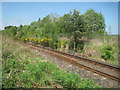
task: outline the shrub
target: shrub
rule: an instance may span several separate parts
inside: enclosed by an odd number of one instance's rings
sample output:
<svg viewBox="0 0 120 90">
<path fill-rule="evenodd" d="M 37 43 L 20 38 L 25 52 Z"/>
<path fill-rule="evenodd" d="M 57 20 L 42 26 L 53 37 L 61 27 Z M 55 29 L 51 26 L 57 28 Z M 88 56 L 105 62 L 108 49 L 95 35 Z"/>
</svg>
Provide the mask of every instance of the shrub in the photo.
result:
<svg viewBox="0 0 120 90">
<path fill-rule="evenodd" d="M 106 47 L 102 48 L 101 53 L 101 57 L 106 60 L 110 59 L 111 60 L 115 59 L 114 58 L 113 56 L 112 47 L 110 46 L 104 46 Z"/>
<path fill-rule="evenodd" d="M 24 42 L 25 42 L 26 37 L 24 36 L 23 36 L 19 39 Z"/>
<path fill-rule="evenodd" d="M 84 45 L 82 44 L 77 44 L 77 48 L 76 49 L 81 52 L 83 51 Z"/>
<path fill-rule="evenodd" d="M 61 48 L 61 42 L 62 41 L 58 40 L 57 47 L 60 48 Z"/>
<path fill-rule="evenodd" d="M 54 45 L 54 41 L 52 40 L 51 40 L 49 42 L 49 48 L 54 48 L 53 43 Z"/>
</svg>

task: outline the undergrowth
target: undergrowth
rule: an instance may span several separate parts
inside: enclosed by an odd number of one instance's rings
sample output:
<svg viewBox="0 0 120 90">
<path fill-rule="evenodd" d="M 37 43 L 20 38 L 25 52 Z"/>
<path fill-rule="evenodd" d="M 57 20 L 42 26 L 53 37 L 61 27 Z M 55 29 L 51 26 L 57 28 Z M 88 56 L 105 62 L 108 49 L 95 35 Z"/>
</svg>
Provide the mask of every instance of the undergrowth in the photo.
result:
<svg viewBox="0 0 120 90">
<path fill-rule="evenodd" d="M 92 58 L 90 59 L 105 61 L 103 62 L 109 63 L 115 65 L 119 65 L 118 56 L 119 49 L 118 51 L 119 47 L 118 49 L 118 40 L 117 36 L 109 36 L 109 38 L 105 37 L 105 39 L 91 39 L 89 42 L 85 43 L 84 52 L 82 54 L 86 56 L 88 58 Z M 110 46 L 111 50 L 107 50 L 107 48 L 109 48 Z"/>
<path fill-rule="evenodd" d="M 2 68 L 3 66 L 2 73 L 3 79 L 2 84 L 3 88 L 43 88 L 41 87 L 50 88 L 55 88 L 55 85 L 58 84 L 63 87 L 66 88 L 99 88 L 102 87 L 97 85 L 91 80 L 89 80 L 81 78 L 79 75 L 67 72 L 58 68 L 57 66 L 47 61 L 37 53 L 30 50 L 26 47 L 23 46 L 18 43 L 16 43 L 12 40 L 10 39 L 3 38 L 3 52 L 2 56 L 3 60 Z"/>
<path fill-rule="evenodd" d="M 110 59 L 111 60 L 115 59 L 114 58 L 112 48 L 111 46 L 105 46 L 105 47 L 101 49 L 101 53 L 102 53 L 101 57 L 106 60 Z"/>
</svg>

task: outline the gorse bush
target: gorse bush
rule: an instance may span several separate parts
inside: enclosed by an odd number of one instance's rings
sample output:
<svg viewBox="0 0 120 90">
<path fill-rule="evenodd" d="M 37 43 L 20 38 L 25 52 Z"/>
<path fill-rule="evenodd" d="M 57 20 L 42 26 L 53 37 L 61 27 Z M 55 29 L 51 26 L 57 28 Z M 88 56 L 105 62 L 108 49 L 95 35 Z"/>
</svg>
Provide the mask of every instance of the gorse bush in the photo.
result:
<svg viewBox="0 0 120 90">
<path fill-rule="evenodd" d="M 110 60 L 108 59 L 113 60 L 114 59 L 113 54 L 112 47 L 110 46 L 105 46 L 105 47 L 101 49 L 101 57 L 106 60 Z"/>
<path fill-rule="evenodd" d="M 60 47 L 66 48 L 66 46 L 70 43 L 66 40 L 54 40 L 50 38 L 44 38 L 46 37 L 42 38 L 25 38 L 24 41 L 26 42 L 30 42 L 35 43 L 41 45 L 45 47 L 54 48 L 52 49 L 62 48 Z"/>
</svg>

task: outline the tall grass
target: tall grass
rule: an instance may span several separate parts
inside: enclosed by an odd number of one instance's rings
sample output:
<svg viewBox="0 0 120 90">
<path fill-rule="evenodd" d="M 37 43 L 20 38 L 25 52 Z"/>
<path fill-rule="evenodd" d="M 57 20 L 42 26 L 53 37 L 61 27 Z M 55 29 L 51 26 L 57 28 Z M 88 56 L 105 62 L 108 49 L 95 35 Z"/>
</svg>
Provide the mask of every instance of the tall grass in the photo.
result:
<svg viewBox="0 0 120 90">
<path fill-rule="evenodd" d="M 110 63 L 116 65 L 118 65 L 118 37 L 116 36 L 105 36 L 104 39 L 100 39 L 96 38 L 92 39 L 88 42 L 85 44 L 83 55 L 84 54 L 87 56 L 93 58 L 91 59 L 101 60 L 105 62 Z M 107 46 L 108 46 L 112 47 L 113 57 L 114 55 L 114 60 L 107 60 L 107 61 L 101 58 L 101 49 Z"/>
</svg>

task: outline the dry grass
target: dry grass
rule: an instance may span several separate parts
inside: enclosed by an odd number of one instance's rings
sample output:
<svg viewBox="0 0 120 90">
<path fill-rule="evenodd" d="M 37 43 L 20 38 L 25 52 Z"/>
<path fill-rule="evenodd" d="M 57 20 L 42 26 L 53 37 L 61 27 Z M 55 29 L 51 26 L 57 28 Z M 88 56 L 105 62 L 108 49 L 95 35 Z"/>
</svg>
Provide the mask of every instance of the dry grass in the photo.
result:
<svg viewBox="0 0 120 90">
<path fill-rule="evenodd" d="M 101 61 L 115 65 L 118 65 L 118 38 L 116 37 L 112 37 L 111 35 L 111 37 L 104 39 L 106 40 L 97 39 L 93 39 L 89 41 L 89 42 L 85 44 L 84 52 L 82 54 L 89 58 L 97 60 L 101 60 Z M 112 48 L 112 50 L 114 54 L 113 55 L 115 59 L 113 60 L 107 60 L 107 61 L 101 58 L 101 49 L 106 46 L 111 46 Z"/>
</svg>

